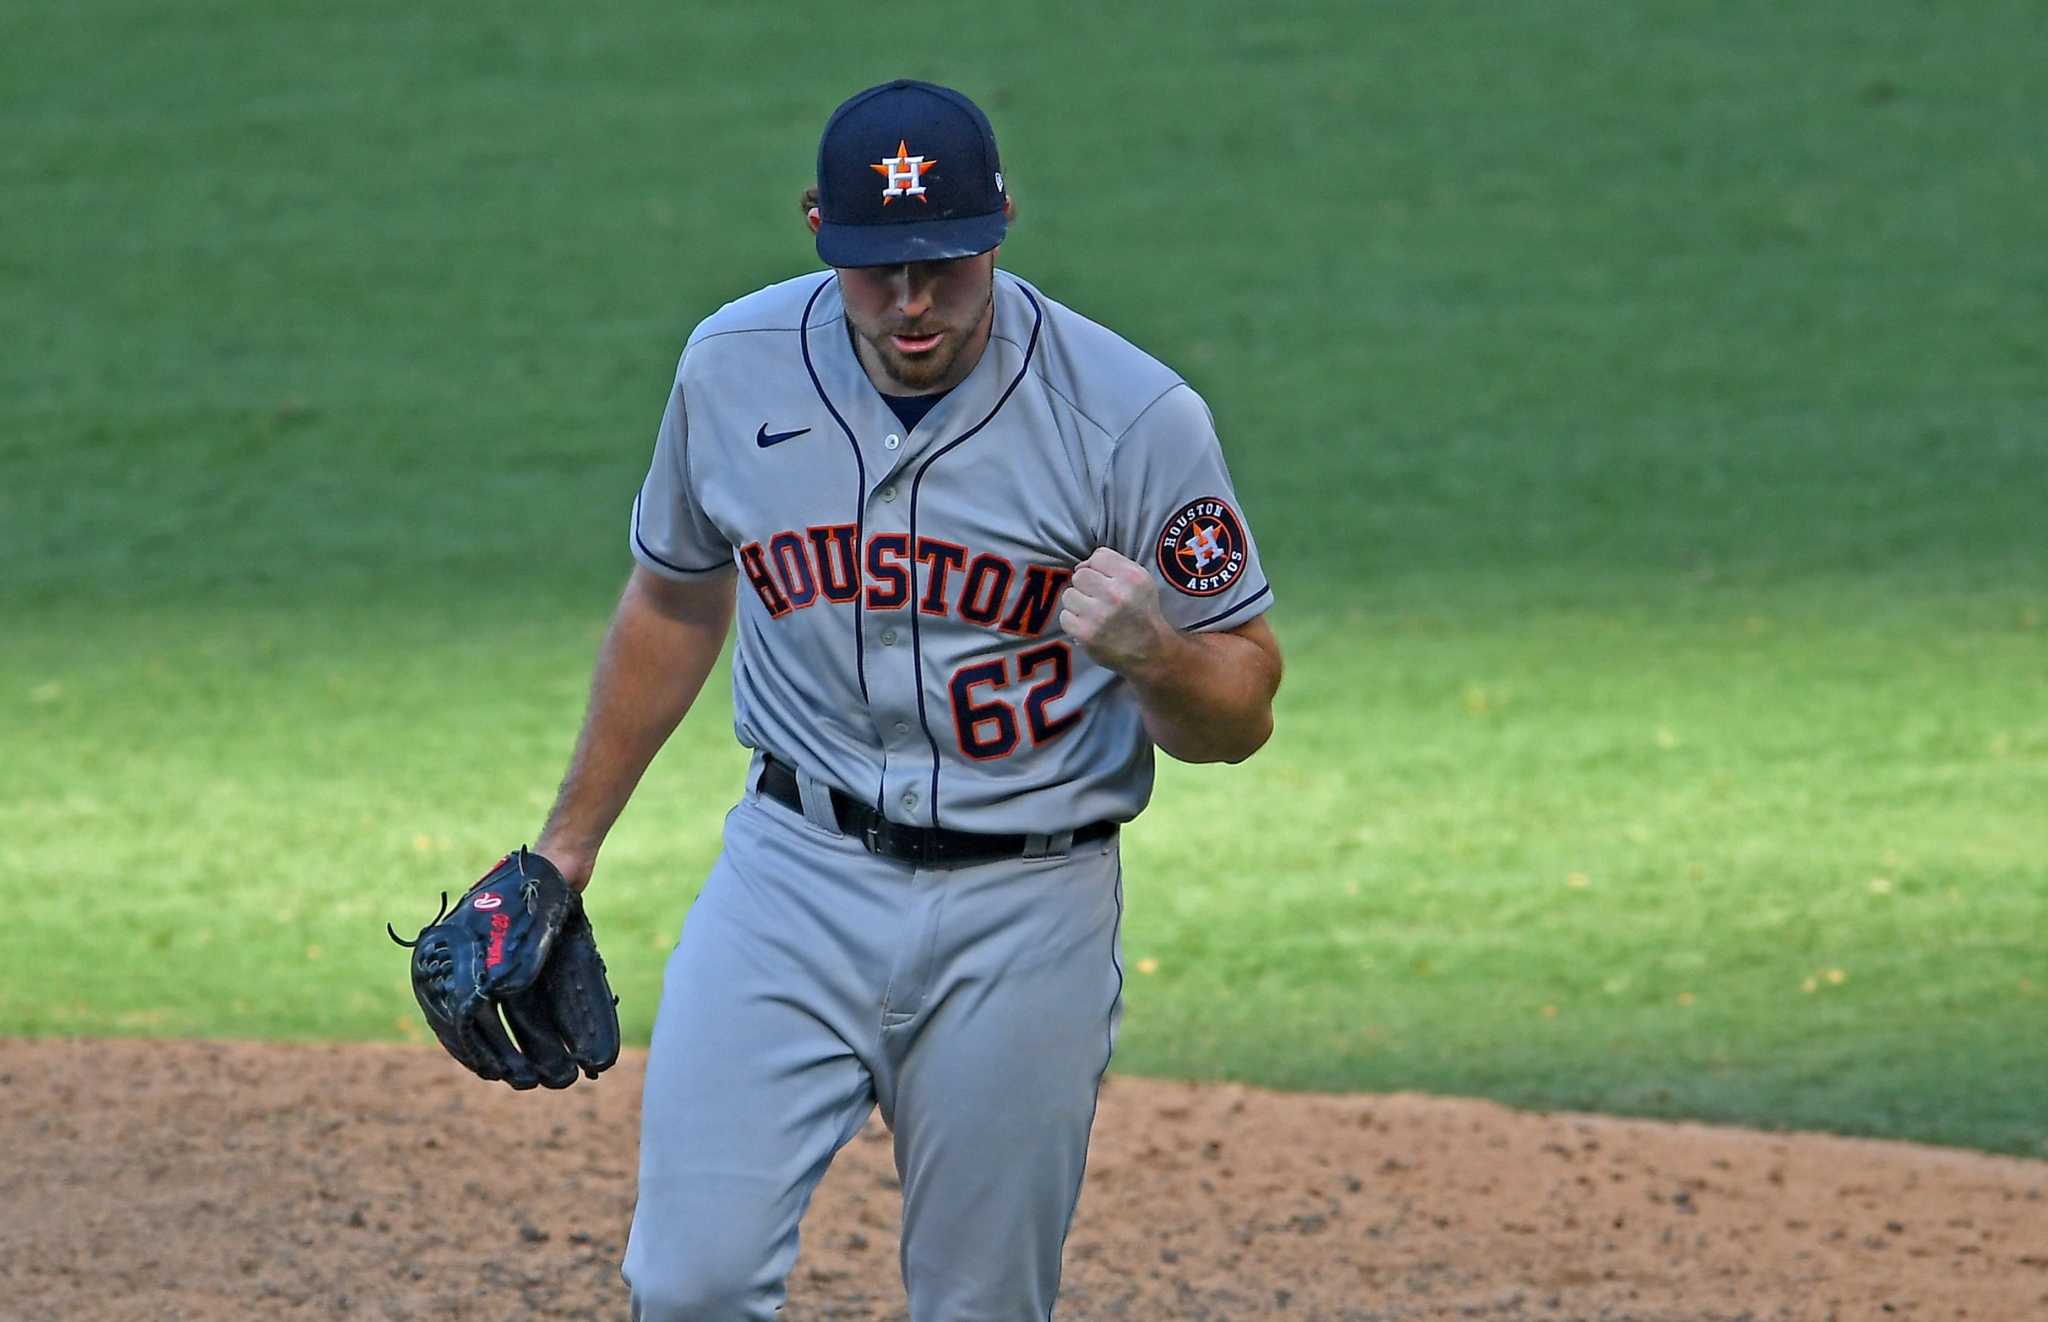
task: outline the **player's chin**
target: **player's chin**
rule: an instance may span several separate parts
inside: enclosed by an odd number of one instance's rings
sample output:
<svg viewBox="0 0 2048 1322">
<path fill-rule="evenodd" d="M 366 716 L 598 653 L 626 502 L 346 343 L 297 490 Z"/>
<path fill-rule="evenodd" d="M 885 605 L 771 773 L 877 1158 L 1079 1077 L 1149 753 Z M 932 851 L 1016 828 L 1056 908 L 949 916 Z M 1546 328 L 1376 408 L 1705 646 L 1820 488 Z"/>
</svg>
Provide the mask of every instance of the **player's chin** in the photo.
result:
<svg viewBox="0 0 2048 1322">
<path fill-rule="evenodd" d="M 956 355 L 942 352 L 946 346 L 945 338 L 941 337 L 939 343 L 921 352 L 912 354 L 896 349 L 893 343 L 887 357 L 891 375 L 901 384 L 914 388 L 930 387 L 943 379 L 952 366 Z"/>
</svg>

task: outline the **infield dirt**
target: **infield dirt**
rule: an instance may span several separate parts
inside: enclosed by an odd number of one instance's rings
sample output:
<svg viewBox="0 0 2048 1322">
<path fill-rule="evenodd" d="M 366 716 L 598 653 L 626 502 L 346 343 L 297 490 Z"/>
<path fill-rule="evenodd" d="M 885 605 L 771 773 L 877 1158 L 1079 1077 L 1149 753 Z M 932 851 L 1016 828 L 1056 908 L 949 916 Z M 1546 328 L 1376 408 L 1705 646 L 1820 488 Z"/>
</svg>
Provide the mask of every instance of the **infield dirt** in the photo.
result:
<svg viewBox="0 0 2048 1322">
<path fill-rule="evenodd" d="M 1982 1319 L 1997 1322 L 2048 1316 L 2048 1163 L 1891 1143 L 1507 1110 L 1494 1104 L 1414 1096 L 1315 1096 L 1112 1077 L 1103 1093 L 1084 1195 L 1068 1244 L 1060 1319 L 1610 1319 Z M 133 1041 L 0 1040 L 0 1315 L 11 1319 L 624 1318 L 627 1304 L 618 1271 L 633 1200 L 642 1054 L 562 1094 L 518 1094 L 471 1079 L 433 1048 Z M 904 1317 L 895 1256 L 898 1191 L 885 1132 L 876 1120 L 837 1160 L 812 1205 L 785 1315 L 791 1322 Z"/>
</svg>

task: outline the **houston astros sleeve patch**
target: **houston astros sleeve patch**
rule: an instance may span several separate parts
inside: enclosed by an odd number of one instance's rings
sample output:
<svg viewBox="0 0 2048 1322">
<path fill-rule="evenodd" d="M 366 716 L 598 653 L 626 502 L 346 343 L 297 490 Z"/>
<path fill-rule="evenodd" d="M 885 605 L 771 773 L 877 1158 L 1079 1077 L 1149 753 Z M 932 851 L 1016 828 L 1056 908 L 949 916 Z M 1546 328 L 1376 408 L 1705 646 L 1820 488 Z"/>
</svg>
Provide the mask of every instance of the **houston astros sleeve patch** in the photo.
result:
<svg viewBox="0 0 2048 1322">
<path fill-rule="evenodd" d="M 1218 497 L 1204 497 L 1186 503 L 1167 520 L 1157 543 L 1157 565 L 1166 582 L 1189 596 L 1210 597 L 1226 591 L 1240 579 L 1248 563 L 1246 538 L 1240 518 L 1227 502 Z"/>
</svg>

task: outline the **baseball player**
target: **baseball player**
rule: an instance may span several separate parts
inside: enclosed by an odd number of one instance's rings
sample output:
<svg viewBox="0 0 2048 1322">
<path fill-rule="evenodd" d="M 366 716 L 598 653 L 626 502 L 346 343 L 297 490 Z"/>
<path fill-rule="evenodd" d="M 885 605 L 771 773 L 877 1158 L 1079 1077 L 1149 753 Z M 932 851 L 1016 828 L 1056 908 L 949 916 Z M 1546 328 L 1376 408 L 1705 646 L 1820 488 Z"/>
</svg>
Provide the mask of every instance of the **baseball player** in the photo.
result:
<svg viewBox="0 0 2048 1322">
<path fill-rule="evenodd" d="M 598 658 L 585 726 L 538 848 L 579 891 L 639 777 L 697 695 L 737 614 L 735 734 L 753 755 L 717 859 L 669 961 L 646 1073 L 637 1207 L 623 1267 L 638 1320 L 733 1322 L 778 1312 L 807 1202 L 833 1156 L 881 1106 L 903 1183 L 901 1265 L 915 1322 L 1050 1318 L 1100 1084 L 1113 1048 L 1121 1000 L 1119 828 L 1148 802 L 1155 745 L 1186 761 L 1243 760 L 1268 738 L 1282 661 L 1264 616 L 1273 599 L 1202 400 L 1166 366 L 995 265 L 1012 211 L 988 119 L 959 92 L 901 80 L 854 95 L 826 123 L 806 214 L 826 267 L 728 303 L 688 337 L 631 521 L 632 573 Z"/>
</svg>

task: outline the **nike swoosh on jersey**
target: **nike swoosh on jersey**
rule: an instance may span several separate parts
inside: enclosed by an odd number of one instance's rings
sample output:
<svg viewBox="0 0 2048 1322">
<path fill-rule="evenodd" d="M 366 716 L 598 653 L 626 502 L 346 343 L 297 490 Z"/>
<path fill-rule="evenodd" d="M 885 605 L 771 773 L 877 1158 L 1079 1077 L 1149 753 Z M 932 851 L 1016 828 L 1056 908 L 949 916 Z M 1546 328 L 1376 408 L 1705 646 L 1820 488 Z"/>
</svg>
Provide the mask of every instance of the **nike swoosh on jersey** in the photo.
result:
<svg viewBox="0 0 2048 1322">
<path fill-rule="evenodd" d="M 756 439 L 759 447 L 766 448 L 807 433 L 812 429 L 808 427 L 791 431 L 772 433 L 768 432 L 764 423 L 758 431 Z"/>
</svg>

